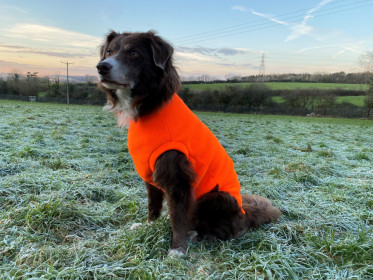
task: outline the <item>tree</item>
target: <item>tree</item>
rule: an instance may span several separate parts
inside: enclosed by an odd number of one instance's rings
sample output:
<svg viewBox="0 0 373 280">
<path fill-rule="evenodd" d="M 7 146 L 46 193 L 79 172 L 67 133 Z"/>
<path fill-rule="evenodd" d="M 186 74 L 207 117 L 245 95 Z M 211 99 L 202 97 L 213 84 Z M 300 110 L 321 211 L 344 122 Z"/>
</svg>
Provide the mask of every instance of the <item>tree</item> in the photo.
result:
<svg viewBox="0 0 373 280">
<path fill-rule="evenodd" d="M 60 87 L 60 83 L 59 76 L 56 76 L 54 80 L 54 83 L 51 85 L 52 93 L 53 96 L 60 96 L 60 91 L 59 93 Z"/>
<path fill-rule="evenodd" d="M 368 52 L 364 52 L 360 57 L 360 63 L 365 70 L 365 71 L 372 72 L 373 72 L 373 51 L 366 51 Z"/>
<path fill-rule="evenodd" d="M 26 80 L 22 88 L 22 95 L 29 96 L 36 96 L 38 91 L 38 88 L 40 83 L 37 74 L 39 73 L 37 72 L 32 73 L 27 71 Z"/>
<path fill-rule="evenodd" d="M 265 84 L 261 83 L 251 83 L 246 89 L 245 95 L 248 100 L 247 100 L 249 105 L 255 108 L 255 112 L 261 106 L 265 105 L 267 102 L 269 98 L 269 94 L 270 90 L 269 89 Z"/>
<path fill-rule="evenodd" d="M 309 89 L 297 89 L 289 91 L 283 95 L 284 101 L 285 99 L 285 104 L 295 109 L 297 109 L 299 114 L 303 113 L 305 110 L 311 108 L 313 104 L 313 100 L 312 93 L 313 95 L 313 90 Z"/>
<path fill-rule="evenodd" d="M 367 92 L 366 96 L 364 100 L 365 108 L 366 106 L 368 110 L 367 113 L 367 118 L 369 118 L 370 112 L 373 107 L 373 83 L 371 83 L 369 88 Z"/>
<path fill-rule="evenodd" d="M 94 83 L 97 81 L 97 77 L 95 76 L 89 75 L 85 75 L 85 80 L 88 85 L 96 84 Z"/>
<path fill-rule="evenodd" d="M 316 108 L 317 112 L 325 116 L 326 114 L 327 108 L 330 108 L 334 106 L 335 104 L 336 96 L 334 93 L 330 92 L 316 91 L 314 95 L 313 96 L 313 106 Z"/>
<path fill-rule="evenodd" d="M 20 89 L 20 82 L 22 75 L 18 70 L 14 70 L 13 72 L 8 75 L 8 83 L 11 93 L 15 95 L 19 95 L 21 90 Z"/>
</svg>

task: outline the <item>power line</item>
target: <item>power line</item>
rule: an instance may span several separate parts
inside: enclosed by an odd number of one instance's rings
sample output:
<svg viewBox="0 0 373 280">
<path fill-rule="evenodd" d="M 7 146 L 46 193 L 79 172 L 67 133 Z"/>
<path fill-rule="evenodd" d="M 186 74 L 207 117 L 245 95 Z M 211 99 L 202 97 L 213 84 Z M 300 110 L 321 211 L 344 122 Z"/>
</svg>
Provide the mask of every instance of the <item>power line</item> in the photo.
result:
<svg viewBox="0 0 373 280">
<path fill-rule="evenodd" d="M 243 24 L 219 29 L 215 29 L 214 31 L 209 31 L 204 33 L 200 33 L 196 35 L 191 35 L 189 39 L 174 40 L 175 43 L 191 43 L 198 42 L 232 36 L 255 31 L 268 28 L 281 26 L 278 23 L 274 24 L 268 22 L 268 19 L 266 19 Z M 347 11 L 354 9 L 365 7 L 373 5 L 373 3 L 351 7 L 347 9 L 336 10 L 336 9 L 343 8 L 350 6 L 367 2 L 372 2 L 372 0 L 364 0 L 335 7 L 331 7 L 318 12 L 319 11 L 313 12 L 313 18 L 319 17 L 327 15 L 334 14 Z M 285 20 L 294 19 L 286 23 L 291 23 L 296 22 L 304 18 L 304 14 L 303 16 L 298 15 L 294 16 L 285 18 L 280 18 L 283 22 Z M 256 24 L 248 26 L 249 27 L 234 28 L 242 25 L 246 25 L 252 23 L 258 23 Z M 326 13 L 324 12 L 330 10 L 335 10 L 332 12 Z M 221 31 L 227 29 L 231 29 L 233 30 Z M 300 11 L 309 10 L 309 9 L 300 10 Z M 262 22 L 265 21 L 265 23 L 259 23 L 257 22 Z M 297 12 L 292 13 L 299 13 L 299 11 L 295 11 Z M 274 16 L 273 18 L 278 18 L 278 17 Z M 286 14 L 292 14 L 291 12 Z M 245 31 L 239 31 L 243 29 Z M 226 35 L 220 35 L 224 33 Z"/>
<path fill-rule="evenodd" d="M 222 37 L 226 37 L 227 35 L 224 35 L 215 37 L 210 36 L 215 36 L 219 34 L 232 32 L 236 31 L 260 26 L 265 26 L 260 28 L 247 30 L 242 32 L 231 34 L 227 34 L 230 36 L 243 33 L 248 32 L 254 31 L 266 28 L 278 26 L 279 25 L 268 22 L 268 19 L 261 19 L 263 20 L 252 21 L 252 22 L 224 28 L 216 29 L 213 31 L 202 33 L 197 34 L 199 35 L 191 35 L 192 39 L 177 40 L 175 41 L 180 43 L 183 42 L 195 41 L 199 38 L 202 38 L 204 40 L 197 40 L 201 41 L 218 38 Z M 277 18 L 282 21 L 295 18 L 297 19 L 287 22 L 290 23 L 295 22 L 300 20 L 304 18 L 304 15 L 298 15 L 284 18 L 280 18 L 285 15 L 298 13 L 306 10 L 310 10 L 311 8 L 305 9 L 285 14 L 278 16 L 274 16 L 271 18 Z M 342 8 L 353 5 L 362 3 L 363 2 L 369 2 L 372 0 L 363 0 L 352 3 L 348 3 L 348 4 L 335 7 L 331 7 L 318 12 L 313 12 L 315 14 L 338 8 Z M 347 10 L 339 10 L 339 11 L 323 14 L 314 16 L 312 17 L 317 17 L 330 14 L 346 11 Z M 249 24 L 254 24 L 246 27 L 234 28 L 243 25 L 247 25 Z M 351 9 L 363 7 L 372 5 L 369 5 L 353 7 Z M 233 30 L 223 31 L 221 30 L 231 29 Z M 336 3 L 344 2 L 345 0 L 340 1 Z M 210 35 L 205 36 L 210 33 L 214 33 Z M 265 22 L 261 24 L 260 22 Z M 256 25 L 255 23 L 260 23 Z"/>
<path fill-rule="evenodd" d="M 174 39 L 173 41 L 178 41 L 191 40 L 196 38 L 194 37 L 203 37 L 211 33 L 215 33 L 219 32 L 220 33 L 224 30 L 231 29 L 235 29 L 238 27 L 240 27 L 257 23 L 262 22 L 268 23 L 268 19 L 262 19 L 260 20 L 255 20 L 248 22 L 240 24 L 225 27 L 219 28 L 204 32 L 196 33 L 198 34 L 187 35 L 175 38 Z M 276 15 L 271 18 L 282 19 L 280 18 L 288 15 L 295 14 L 311 10 L 313 8 L 311 7 L 303 9 L 292 12 Z M 341 1 L 335 1 L 327 4 L 325 5 L 338 4 L 346 1 L 348 0 L 339 0 Z M 238 28 L 241 29 L 243 28 Z"/>
<path fill-rule="evenodd" d="M 74 64 L 74 62 L 62 61 L 61 62 L 61 63 L 66 64 L 67 70 L 67 103 L 69 106 L 69 77 L 68 73 L 69 65 Z"/>
</svg>

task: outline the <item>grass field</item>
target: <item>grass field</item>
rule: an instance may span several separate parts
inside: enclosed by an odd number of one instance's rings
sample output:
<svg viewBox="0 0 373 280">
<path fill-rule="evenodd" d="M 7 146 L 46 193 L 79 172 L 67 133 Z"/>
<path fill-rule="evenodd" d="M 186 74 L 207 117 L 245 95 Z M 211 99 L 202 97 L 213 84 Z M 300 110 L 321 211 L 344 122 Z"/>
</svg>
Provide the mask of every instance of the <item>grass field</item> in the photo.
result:
<svg viewBox="0 0 373 280">
<path fill-rule="evenodd" d="M 270 89 L 275 90 L 290 90 L 299 88 L 300 89 L 320 89 L 324 90 L 331 89 L 357 90 L 367 90 L 369 85 L 363 84 L 365 85 L 359 84 L 348 84 L 326 83 L 299 83 L 293 82 L 295 83 L 289 82 L 268 82 L 264 84 L 270 88 Z M 183 84 L 183 86 L 191 89 L 192 90 L 220 89 L 224 88 L 228 86 L 239 86 L 244 87 L 249 85 L 251 83 L 213 83 L 209 84 Z"/>
<path fill-rule="evenodd" d="M 373 279 L 373 122 L 365 120 L 307 118 L 211 113 L 197 113 L 218 137 L 234 161 L 243 192 L 269 197 L 284 213 L 277 223 L 264 226 L 255 231 L 250 231 L 240 238 L 225 242 L 189 244 L 187 255 L 179 259 L 166 257 L 172 232 L 165 211 L 159 220 L 130 231 L 132 223 L 145 223 L 147 215 L 147 203 L 145 187 L 135 172 L 126 145 L 126 132 L 116 128 L 113 116 L 99 107 L 13 102 L 0 100 L 0 279 L 264 279 Z"/>
<path fill-rule="evenodd" d="M 339 104 L 344 103 L 342 102 L 350 103 L 357 106 L 363 107 L 364 105 L 365 96 L 338 96 L 336 99 L 336 103 Z M 272 101 L 276 103 L 284 103 L 285 101 L 283 97 L 279 96 L 274 96 L 273 98 L 272 96 Z"/>
<path fill-rule="evenodd" d="M 366 97 L 364 96 L 339 96 L 341 97 L 337 97 L 336 102 L 339 103 L 344 103 L 342 102 L 350 103 L 357 106 L 363 107 L 365 103 L 364 102 L 364 101 Z"/>
</svg>

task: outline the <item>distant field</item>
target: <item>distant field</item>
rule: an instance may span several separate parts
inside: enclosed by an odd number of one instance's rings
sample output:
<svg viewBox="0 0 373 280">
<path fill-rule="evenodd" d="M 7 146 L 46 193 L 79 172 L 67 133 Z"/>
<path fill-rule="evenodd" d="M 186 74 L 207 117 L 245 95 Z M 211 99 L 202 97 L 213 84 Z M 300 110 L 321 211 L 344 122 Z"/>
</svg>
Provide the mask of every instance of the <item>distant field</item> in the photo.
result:
<svg viewBox="0 0 373 280">
<path fill-rule="evenodd" d="M 336 102 L 340 104 L 340 103 L 347 102 L 345 103 L 350 103 L 357 106 L 364 106 L 364 102 L 365 96 L 339 96 L 341 97 L 337 97 Z"/>
<path fill-rule="evenodd" d="M 26 280 L 31 279 L 142 279 L 208 279 L 373 279 L 373 122 L 365 120 L 312 118 L 212 113 L 197 113 L 201 120 L 211 128 L 233 159 L 243 193 L 258 194 L 269 198 L 284 212 L 279 221 L 248 232 L 241 237 L 230 241 L 190 243 L 186 256 L 180 259 L 167 257 L 171 236 L 171 230 L 165 209 L 160 219 L 152 224 L 147 223 L 147 202 L 145 186 L 136 173 L 126 145 L 127 132 L 116 127 L 116 122 L 111 114 L 103 112 L 102 107 L 16 102 L 0 100 L 0 279 Z M 131 224 L 140 222 L 144 225 L 130 231 Z"/>
<path fill-rule="evenodd" d="M 364 106 L 364 102 L 365 96 L 340 96 L 336 98 L 336 103 L 339 104 L 344 103 L 342 102 L 350 103 L 354 105 L 362 107 Z M 283 103 L 285 100 L 280 96 L 274 96 L 276 97 L 272 97 L 272 101 L 276 103 Z"/>
<path fill-rule="evenodd" d="M 274 90 L 281 90 L 301 88 L 302 89 L 308 88 L 325 89 L 336 89 L 338 88 L 348 90 L 367 90 L 369 85 L 353 84 L 345 84 L 323 83 L 303 83 L 273 82 L 264 83 L 271 89 Z M 189 88 L 192 90 L 221 89 L 228 86 L 239 86 L 244 87 L 249 85 L 251 83 L 217 83 L 215 84 L 183 84 L 183 87 Z"/>
</svg>

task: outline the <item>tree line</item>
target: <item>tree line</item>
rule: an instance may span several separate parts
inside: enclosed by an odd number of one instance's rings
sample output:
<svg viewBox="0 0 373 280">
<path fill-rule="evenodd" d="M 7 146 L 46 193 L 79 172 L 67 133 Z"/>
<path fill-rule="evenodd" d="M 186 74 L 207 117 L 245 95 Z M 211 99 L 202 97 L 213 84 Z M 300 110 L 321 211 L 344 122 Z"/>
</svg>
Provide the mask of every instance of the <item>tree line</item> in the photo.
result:
<svg viewBox="0 0 373 280">
<path fill-rule="evenodd" d="M 317 73 L 311 74 L 307 73 L 299 74 L 278 74 L 259 76 L 250 76 L 242 77 L 241 80 L 247 82 L 259 82 L 263 81 L 274 82 L 298 82 L 321 83 L 333 83 L 356 84 L 366 84 L 373 80 L 373 73 L 370 72 L 354 73 L 336 72 L 338 73 Z"/>
<path fill-rule="evenodd" d="M 7 79 L 0 78 L 0 98 L 26 99 L 29 96 L 36 96 L 39 101 L 63 102 L 66 98 L 67 92 L 67 84 L 60 80 L 59 76 L 53 77 L 38 77 L 37 72 L 33 73 L 29 72 L 25 75 L 17 73 L 12 73 L 8 75 Z M 105 94 L 97 87 L 97 83 L 93 82 L 88 78 L 86 83 L 69 83 L 69 96 L 72 101 L 76 103 L 99 104 L 105 103 Z"/>
<path fill-rule="evenodd" d="M 370 116 L 370 112 L 373 108 L 373 85 L 370 86 L 367 92 L 363 91 L 358 91 L 338 89 L 306 89 L 278 90 L 273 90 L 262 83 L 252 83 L 246 87 L 230 86 L 220 89 L 212 89 L 194 91 L 187 87 L 182 88 L 179 94 L 186 104 L 192 109 L 201 110 L 230 112 L 245 113 L 261 113 L 276 114 L 299 115 L 330 116 L 347 117 L 357 117 Z M 337 103 L 336 100 L 338 96 L 361 96 L 365 96 L 364 101 L 365 107 L 357 106 L 347 102 Z M 281 98 L 281 102 L 275 102 L 273 97 Z"/>
<path fill-rule="evenodd" d="M 368 72 L 354 73 L 336 72 L 338 73 L 316 73 L 312 74 L 308 73 L 295 74 L 297 73 L 279 74 L 256 75 L 244 76 L 238 76 L 228 77 L 224 80 L 212 76 L 206 75 L 187 77 L 183 77 L 183 83 L 207 83 L 226 82 L 230 83 L 249 82 L 292 82 L 315 83 L 333 83 L 356 84 L 367 84 L 373 81 L 373 72 Z"/>
<path fill-rule="evenodd" d="M 186 87 L 182 88 L 179 94 L 190 108 L 200 110 L 248 113 L 259 113 L 301 115 L 309 114 L 354 117 L 369 116 L 373 108 L 373 85 L 371 84 L 368 91 L 336 89 L 329 90 L 313 89 L 272 90 L 262 83 L 252 82 L 246 87 L 236 86 L 232 83 L 221 89 L 194 91 Z M 37 72 L 25 74 L 11 73 L 7 79 L 0 78 L 0 98 L 22 99 L 27 100 L 27 96 L 37 96 L 37 101 L 66 103 L 66 83 L 60 81 L 60 77 L 38 77 Z M 96 104 L 101 105 L 106 102 L 105 94 L 98 88 L 96 83 L 88 79 L 86 83 L 69 83 L 70 102 L 78 104 Z M 364 102 L 364 108 L 348 103 L 337 104 L 336 100 L 338 96 L 365 96 Z M 317 77 L 310 74 L 294 74 L 294 78 L 299 76 L 299 81 L 305 81 L 305 77 Z M 359 73 L 359 79 L 370 79 L 372 73 Z M 282 102 L 274 102 L 273 97 L 280 97 Z M 337 75 L 329 74 L 341 83 Z M 280 75 L 273 75 L 278 78 L 286 76 Z M 293 74 L 289 74 L 289 79 Z"/>
</svg>

